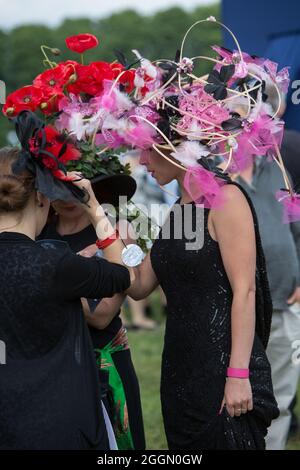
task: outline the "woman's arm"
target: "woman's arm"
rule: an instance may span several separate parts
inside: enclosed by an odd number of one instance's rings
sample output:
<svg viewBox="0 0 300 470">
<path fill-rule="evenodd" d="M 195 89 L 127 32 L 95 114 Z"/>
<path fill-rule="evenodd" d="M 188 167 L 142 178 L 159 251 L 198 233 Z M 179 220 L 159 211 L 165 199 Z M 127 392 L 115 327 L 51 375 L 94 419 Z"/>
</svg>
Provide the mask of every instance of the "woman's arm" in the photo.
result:
<svg viewBox="0 0 300 470">
<path fill-rule="evenodd" d="M 86 321 L 91 326 L 98 329 L 105 329 L 119 312 L 122 305 L 126 297 L 125 293 L 116 294 L 111 298 L 102 298 L 92 313 L 89 304 L 87 300 L 83 298 L 81 300 Z M 130 238 L 130 230 L 133 230 L 132 226 L 125 220 L 117 222 L 117 229 L 127 234 L 127 238 L 123 239 L 126 245 L 134 242 L 134 239 Z M 98 250 L 97 244 L 93 244 L 86 247 L 78 253 L 81 256 L 89 258 L 95 256 Z"/>
<path fill-rule="evenodd" d="M 83 206 L 89 217 L 96 231 L 98 238 L 103 240 L 112 235 L 115 231 L 109 220 L 105 214 L 104 210 L 98 202 L 92 189 L 90 181 L 85 179 L 78 180 L 78 174 L 72 171 L 69 175 L 77 177 L 77 181 L 74 182 L 75 185 L 86 190 L 89 194 L 90 198 L 88 204 L 84 204 Z M 142 299 L 150 294 L 158 285 L 158 281 L 152 267 L 149 253 L 141 264 L 135 268 L 128 268 L 130 275 L 131 285 L 126 291 L 126 293 L 136 300 Z M 103 250 L 104 255 L 107 260 L 114 263 L 123 264 L 122 257 L 122 253 L 124 246 L 121 240 L 117 239 L 113 243 Z"/>
<path fill-rule="evenodd" d="M 104 259 L 92 258 L 86 258 L 75 254 L 69 249 L 63 252 L 61 257 L 57 264 L 54 285 L 55 295 L 66 300 L 74 300 L 83 298 L 96 299 L 111 297 L 118 293 L 122 293 L 129 288 L 131 281 L 128 269 L 117 263 L 111 263 Z"/>
<path fill-rule="evenodd" d="M 222 189 L 226 200 L 221 210 L 211 210 L 210 227 L 219 245 L 223 262 L 233 293 L 231 312 L 231 353 L 229 367 L 238 368 L 248 368 L 252 349 L 255 331 L 255 283 L 256 261 L 256 241 L 252 213 L 246 198 L 236 186 L 228 185 Z M 248 410 L 252 408 L 252 399 L 250 381 L 245 379 L 228 378 L 224 395 L 227 409 L 232 416 L 241 414 L 238 410 Z"/>
<path fill-rule="evenodd" d="M 119 311 L 123 303 L 125 298 L 125 294 L 117 294 L 110 298 L 105 298 L 101 300 L 93 312 L 91 313 L 89 305 L 86 299 L 81 299 L 84 313 L 87 323 L 95 328 L 100 329 L 104 329 L 108 326 Z"/>
<path fill-rule="evenodd" d="M 148 253 L 142 263 L 136 268 L 134 268 L 135 273 L 135 277 L 129 289 L 125 292 L 131 297 L 135 300 L 139 300 L 143 299 L 148 296 L 155 290 L 159 283 L 152 267 L 150 253 Z"/>
</svg>

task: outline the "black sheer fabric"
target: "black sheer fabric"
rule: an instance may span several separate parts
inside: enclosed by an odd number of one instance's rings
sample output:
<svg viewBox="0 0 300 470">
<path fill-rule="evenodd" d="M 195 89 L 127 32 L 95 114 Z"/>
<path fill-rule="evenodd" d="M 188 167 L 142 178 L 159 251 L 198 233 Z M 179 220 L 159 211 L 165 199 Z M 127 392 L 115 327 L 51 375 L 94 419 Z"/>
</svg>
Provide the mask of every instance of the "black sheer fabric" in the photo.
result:
<svg viewBox="0 0 300 470">
<path fill-rule="evenodd" d="M 152 266 L 167 297 L 167 318 L 162 366 L 161 393 L 163 417 L 169 448 L 175 450 L 224 449 L 261 449 L 265 447 L 264 438 L 271 421 L 278 416 L 278 409 L 273 393 L 270 366 L 265 353 L 265 348 L 269 334 L 272 308 L 264 259 L 255 212 L 249 198 L 245 195 L 251 207 L 255 226 L 257 249 L 257 289 L 256 306 L 257 326 L 250 363 L 250 378 L 253 394 L 254 410 L 240 417 L 231 418 L 224 407 L 222 414 L 218 415 L 223 397 L 226 378 L 226 370 L 229 364 L 231 348 L 231 316 L 232 290 L 223 263 L 218 243 L 211 238 L 207 225 L 209 209 L 204 209 L 204 219 L 203 230 L 204 244 L 202 248 L 197 250 L 186 250 L 184 245 L 192 239 L 174 237 L 175 230 L 174 213 L 170 212 L 170 239 L 164 239 L 160 236 L 154 243 L 151 253 Z M 192 229 L 196 230 L 197 210 L 196 205 L 192 202 L 191 207 Z M 182 226 L 190 219 L 183 217 L 183 206 L 181 206 Z"/>
<path fill-rule="evenodd" d="M 103 260 L 83 259 L 73 254 L 64 242 L 50 242 L 40 245 L 24 235 L 15 233 L 1 233 L 0 238 L 0 273 L 1 277 L 0 294 L 1 309 L 0 322 L 0 339 L 6 343 L 7 363 L 0 367 L 0 449 L 108 449 L 107 436 L 100 404 L 100 384 L 90 338 L 82 311 L 80 297 L 95 297 L 110 296 L 129 287 L 130 279 L 128 270 L 122 266 L 111 264 Z"/>
</svg>

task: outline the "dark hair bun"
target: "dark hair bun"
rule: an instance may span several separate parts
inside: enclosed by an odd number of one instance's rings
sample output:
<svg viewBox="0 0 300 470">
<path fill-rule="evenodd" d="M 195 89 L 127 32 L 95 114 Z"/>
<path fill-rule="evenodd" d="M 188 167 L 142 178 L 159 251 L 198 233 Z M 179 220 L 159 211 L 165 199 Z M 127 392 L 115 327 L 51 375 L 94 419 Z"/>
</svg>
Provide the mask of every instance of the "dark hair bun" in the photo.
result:
<svg viewBox="0 0 300 470">
<path fill-rule="evenodd" d="M 34 178 L 30 173 L 26 171 L 21 175 L 14 175 L 12 172 L 12 165 L 19 156 L 19 150 L 16 148 L 10 147 L 6 147 L 0 150 L 0 212 L 10 212 L 19 211 L 25 208 L 34 189 Z"/>
</svg>

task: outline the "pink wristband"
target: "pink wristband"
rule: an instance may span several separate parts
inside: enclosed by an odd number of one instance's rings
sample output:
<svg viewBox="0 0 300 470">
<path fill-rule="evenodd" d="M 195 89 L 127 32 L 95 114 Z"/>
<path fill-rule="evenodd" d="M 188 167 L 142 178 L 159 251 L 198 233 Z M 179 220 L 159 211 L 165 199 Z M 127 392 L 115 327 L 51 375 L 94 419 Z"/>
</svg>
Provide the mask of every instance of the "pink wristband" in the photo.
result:
<svg viewBox="0 0 300 470">
<path fill-rule="evenodd" d="M 236 378 L 240 378 L 245 379 L 249 378 L 249 369 L 245 369 L 235 368 L 228 367 L 227 370 L 227 377 Z"/>
</svg>

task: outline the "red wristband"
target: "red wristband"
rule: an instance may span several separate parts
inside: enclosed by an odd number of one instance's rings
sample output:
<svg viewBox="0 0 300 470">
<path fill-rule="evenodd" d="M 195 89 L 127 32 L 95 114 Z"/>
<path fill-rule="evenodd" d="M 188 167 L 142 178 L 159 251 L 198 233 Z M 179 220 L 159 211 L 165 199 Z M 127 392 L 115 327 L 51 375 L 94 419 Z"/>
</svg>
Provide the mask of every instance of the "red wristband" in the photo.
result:
<svg viewBox="0 0 300 470">
<path fill-rule="evenodd" d="M 228 367 L 227 370 L 227 377 L 236 378 L 246 379 L 249 378 L 249 369 L 234 368 Z"/>
<path fill-rule="evenodd" d="M 102 250 L 106 248 L 119 238 L 119 234 L 118 230 L 114 230 L 116 231 L 110 236 L 103 240 L 98 240 L 96 241 L 96 245 L 98 249 Z"/>
</svg>

